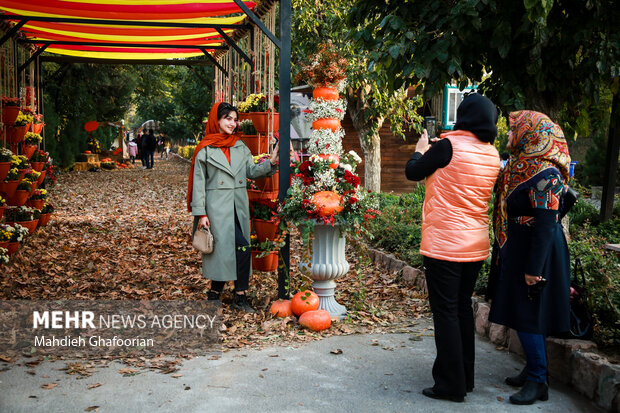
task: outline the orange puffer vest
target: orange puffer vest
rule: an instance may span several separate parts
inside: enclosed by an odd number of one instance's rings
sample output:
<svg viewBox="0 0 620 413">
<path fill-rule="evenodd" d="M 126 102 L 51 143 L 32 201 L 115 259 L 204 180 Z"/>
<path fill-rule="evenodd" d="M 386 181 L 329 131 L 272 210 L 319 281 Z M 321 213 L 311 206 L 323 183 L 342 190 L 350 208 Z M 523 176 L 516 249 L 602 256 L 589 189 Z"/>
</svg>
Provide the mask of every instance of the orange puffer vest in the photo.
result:
<svg viewBox="0 0 620 413">
<path fill-rule="evenodd" d="M 461 130 L 441 134 L 442 138 L 449 139 L 453 150 L 452 158 L 447 166 L 436 170 L 426 181 L 426 192 L 423 210 L 422 239 L 420 249 L 421 255 L 437 259 L 456 262 L 474 262 L 486 259 L 489 254 L 489 230 L 488 205 L 499 170 L 500 160 L 498 152 L 492 144 L 480 141 L 473 133 Z"/>
</svg>

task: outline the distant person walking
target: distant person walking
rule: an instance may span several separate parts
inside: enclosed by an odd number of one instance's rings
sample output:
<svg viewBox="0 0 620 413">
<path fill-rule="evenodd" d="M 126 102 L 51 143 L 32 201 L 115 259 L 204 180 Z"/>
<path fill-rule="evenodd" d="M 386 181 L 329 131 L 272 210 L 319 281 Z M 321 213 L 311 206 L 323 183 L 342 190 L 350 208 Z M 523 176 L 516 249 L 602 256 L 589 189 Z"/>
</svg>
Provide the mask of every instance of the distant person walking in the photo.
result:
<svg viewBox="0 0 620 413">
<path fill-rule="evenodd" d="M 128 146 L 128 153 L 132 164 L 135 164 L 135 160 L 137 155 L 138 155 L 138 145 L 133 139 L 129 141 Z"/>
<path fill-rule="evenodd" d="M 154 165 L 154 153 L 156 149 L 157 141 L 155 137 L 152 129 L 149 129 L 147 134 L 143 138 L 143 148 L 145 153 L 146 169 L 152 169 Z"/>
</svg>

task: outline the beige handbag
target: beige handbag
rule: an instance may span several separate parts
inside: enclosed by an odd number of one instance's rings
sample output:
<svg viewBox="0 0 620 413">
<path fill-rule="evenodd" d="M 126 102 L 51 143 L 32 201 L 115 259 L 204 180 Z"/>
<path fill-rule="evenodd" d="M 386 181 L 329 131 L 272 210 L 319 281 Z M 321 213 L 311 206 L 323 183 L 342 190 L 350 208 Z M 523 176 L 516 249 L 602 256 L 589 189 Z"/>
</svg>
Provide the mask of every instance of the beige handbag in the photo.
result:
<svg viewBox="0 0 620 413">
<path fill-rule="evenodd" d="M 195 249 L 203 254 L 212 254 L 214 245 L 214 240 L 211 232 L 209 228 L 200 227 L 195 231 L 193 238 L 192 245 Z"/>
</svg>

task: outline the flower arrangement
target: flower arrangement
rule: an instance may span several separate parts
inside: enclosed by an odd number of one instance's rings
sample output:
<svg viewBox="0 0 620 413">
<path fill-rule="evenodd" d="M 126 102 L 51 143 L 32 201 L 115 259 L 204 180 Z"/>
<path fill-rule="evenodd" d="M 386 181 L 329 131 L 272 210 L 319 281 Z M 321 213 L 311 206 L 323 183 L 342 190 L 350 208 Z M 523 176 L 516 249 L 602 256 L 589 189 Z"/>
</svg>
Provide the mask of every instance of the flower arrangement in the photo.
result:
<svg viewBox="0 0 620 413">
<path fill-rule="evenodd" d="M 17 168 L 14 168 L 10 169 L 6 177 L 5 178 L 5 182 L 16 181 L 19 179 L 20 174 L 18 169 Z"/>
<path fill-rule="evenodd" d="M 26 106 L 21 109 L 25 115 L 28 115 L 34 118 L 34 111 L 28 106 Z"/>
<path fill-rule="evenodd" d="M 40 134 L 31 132 L 27 132 L 24 137 L 24 143 L 27 145 L 37 145 L 42 142 L 42 138 Z"/>
<path fill-rule="evenodd" d="M 260 164 L 264 162 L 269 160 L 271 156 L 268 154 L 265 153 L 261 154 L 254 156 L 253 157 L 254 164 Z"/>
<path fill-rule="evenodd" d="M 0 264 L 8 264 L 9 260 L 8 250 L 5 248 L 0 248 Z"/>
<path fill-rule="evenodd" d="M 43 114 L 35 114 L 37 115 L 33 115 L 33 123 L 35 124 L 39 124 L 43 123 Z"/>
<path fill-rule="evenodd" d="M 36 150 L 30 159 L 30 162 L 34 163 L 37 162 L 47 162 L 49 155 L 48 153 L 42 150 Z"/>
<path fill-rule="evenodd" d="M 276 212 L 278 204 L 275 200 L 264 200 L 260 199 L 255 201 L 250 204 L 251 216 L 254 218 L 266 221 L 270 221 L 275 219 L 275 221 L 279 221 L 279 219 Z"/>
<path fill-rule="evenodd" d="M 13 157 L 14 155 L 12 151 L 6 148 L 0 148 L 0 162 L 3 163 L 8 162 L 12 162 Z"/>
<path fill-rule="evenodd" d="M 0 242 L 7 242 L 11 240 L 12 236 L 12 231 L 9 230 L 10 226 L 6 224 L 0 224 Z"/>
<path fill-rule="evenodd" d="M 25 114 L 20 111 L 14 123 L 14 126 L 25 126 L 27 125 L 33 121 L 33 116 L 31 115 Z"/>
<path fill-rule="evenodd" d="M 28 168 L 29 164 L 29 159 L 22 155 L 15 155 L 12 157 L 11 164 L 11 168 L 16 168 L 19 170 L 23 170 Z"/>
<path fill-rule="evenodd" d="M 25 179 L 18 184 L 16 190 L 30 191 L 31 189 L 32 182 L 28 181 Z"/>
<path fill-rule="evenodd" d="M 342 140 L 344 136 L 344 132 L 340 128 L 337 132 L 327 129 L 320 129 L 318 130 L 313 130 L 310 136 L 308 151 L 312 154 L 340 154 L 342 151 Z"/>
<path fill-rule="evenodd" d="M 40 177 L 41 173 L 33 170 L 29 168 L 24 176 L 24 181 L 28 181 L 31 184 L 38 181 L 39 177 Z"/>
<path fill-rule="evenodd" d="M 57 176 L 55 174 L 55 168 L 53 164 L 52 163 L 52 159 L 48 157 L 48 158 L 45 165 L 46 177 L 46 181 L 48 178 L 51 183 L 50 182 L 50 187 L 54 186 L 55 185 L 57 180 Z"/>
<path fill-rule="evenodd" d="M 268 105 L 269 100 L 268 97 L 262 94 L 250 94 L 245 101 L 240 103 L 238 108 L 241 113 L 260 112 L 264 112 L 269 110 Z M 274 108 L 275 112 L 279 112 L 279 96 L 274 96 Z"/>
<path fill-rule="evenodd" d="M 244 135 L 256 135 L 257 133 L 252 121 L 253 120 L 247 119 L 242 121 L 239 124 L 239 129 L 241 130 Z"/>
<path fill-rule="evenodd" d="M 100 145 L 98 141 L 94 136 L 90 135 L 89 135 L 87 143 L 90 151 L 95 154 L 97 154 L 101 152 Z"/>
<path fill-rule="evenodd" d="M 54 208 L 52 204 L 48 202 L 46 202 L 43 207 L 41 211 L 41 214 L 44 214 L 53 213 L 55 209 Z"/>
<path fill-rule="evenodd" d="M 251 249 L 256 251 L 260 251 L 256 258 L 261 258 L 266 256 L 270 253 L 278 250 L 285 245 L 285 239 L 282 235 L 272 240 L 259 241 L 257 235 L 251 235 L 250 238 Z"/>
<path fill-rule="evenodd" d="M 330 41 L 319 45 L 318 51 L 310 60 L 307 64 L 302 64 L 300 72 L 296 77 L 296 82 L 306 82 L 315 87 L 324 87 L 337 86 L 338 90 L 343 90 L 346 73 L 348 63 L 346 59 L 342 58 Z"/>
<path fill-rule="evenodd" d="M 35 213 L 40 212 L 34 208 L 24 206 L 15 207 L 6 209 L 5 212 L 6 222 L 24 222 L 31 221 L 35 219 Z"/>
<path fill-rule="evenodd" d="M 2 227 L 12 234 L 9 242 L 22 242 L 27 237 L 29 233 L 28 229 L 19 224 L 16 223 L 12 225 L 3 225 Z"/>
<path fill-rule="evenodd" d="M 2 105 L 5 106 L 20 106 L 20 98 L 15 97 L 15 98 L 4 96 L 2 98 Z"/>
<path fill-rule="evenodd" d="M 310 104 L 305 111 L 306 116 L 310 121 L 314 121 L 325 118 L 333 118 L 341 120 L 345 117 L 345 106 L 344 101 L 340 99 L 336 100 L 325 100 L 318 98 L 320 99 L 312 99 Z"/>
<path fill-rule="evenodd" d="M 47 199 L 48 194 L 46 190 L 44 189 L 38 189 L 34 191 L 34 192 L 30 197 L 29 199 L 34 200 L 43 200 Z"/>
</svg>

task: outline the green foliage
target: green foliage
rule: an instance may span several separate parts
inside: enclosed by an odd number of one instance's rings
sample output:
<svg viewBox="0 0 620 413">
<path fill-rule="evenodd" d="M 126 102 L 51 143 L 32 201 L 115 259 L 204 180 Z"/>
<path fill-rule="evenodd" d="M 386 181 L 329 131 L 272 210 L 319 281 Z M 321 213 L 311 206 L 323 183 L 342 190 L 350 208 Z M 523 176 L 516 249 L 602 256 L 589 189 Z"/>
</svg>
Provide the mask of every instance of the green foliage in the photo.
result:
<svg viewBox="0 0 620 413">
<path fill-rule="evenodd" d="M 393 253 L 412 266 L 422 267 L 422 256 L 418 253 L 421 239 L 422 208 L 424 197 L 424 189 L 423 185 L 418 185 L 413 193 L 409 194 L 396 195 L 383 193 L 378 193 L 379 203 L 379 209 L 383 212 L 370 222 L 369 231 L 374 237 L 369 242 L 374 246 Z"/>
<path fill-rule="evenodd" d="M 482 81 L 480 89 L 504 109 L 533 108 L 546 113 L 554 118 L 565 105 L 572 111 L 582 104 L 597 101 L 600 84 L 611 86 L 614 78 L 620 75 L 620 34 L 611 16 L 617 16 L 617 6 L 607 0 L 530 0 L 507 2 L 496 0 L 450 0 L 446 1 L 420 0 L 405 2 L 373 2 L 358 0 L 346 19 L 353 28 L 350 38 L 357 47 L 367 52 L 369 77 L 381 72 L 375 79 L 383 87 L 393 90 L 424 82 L 424 97 L 433 96 L 454 79 L 461 88 L 474 81 Z M 617 80 L 613 87 L 618 92 Z"/>
</svg>

